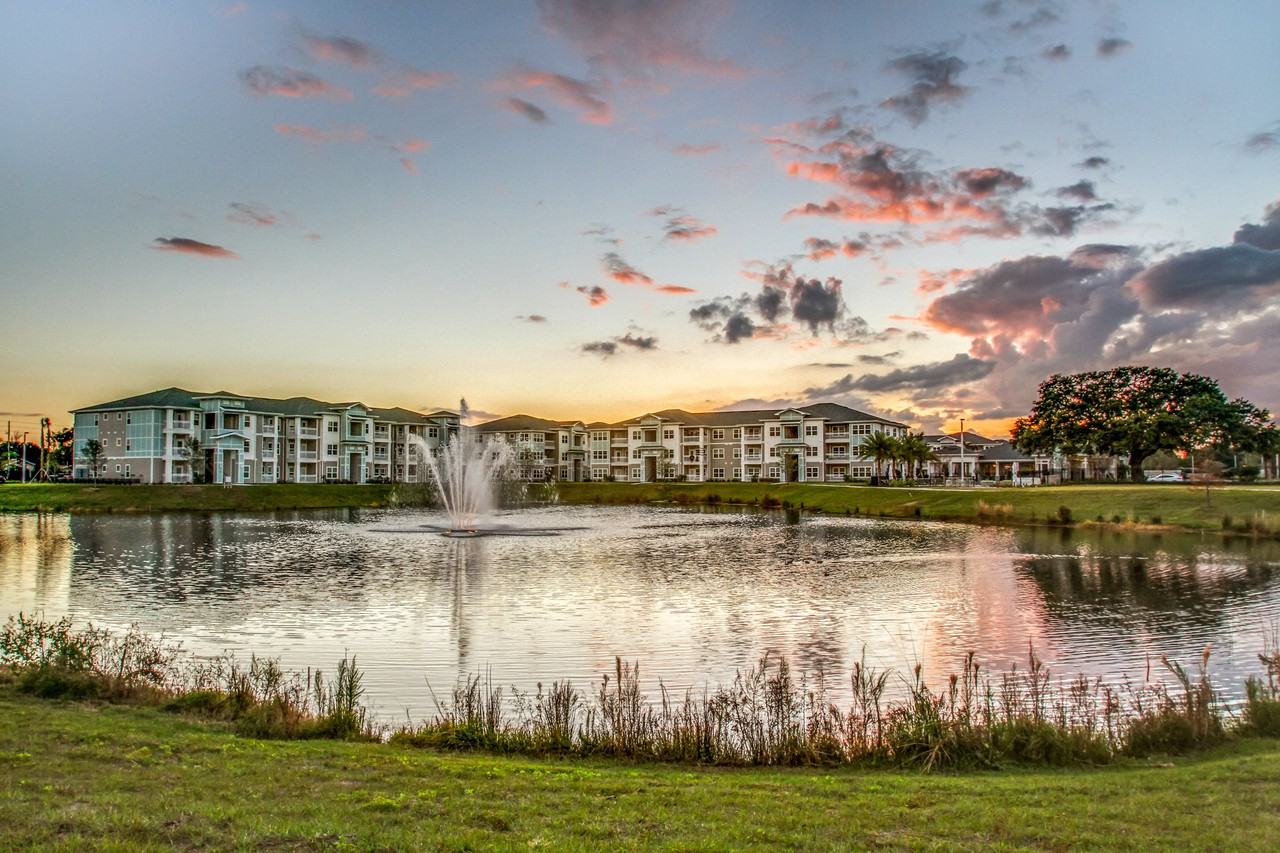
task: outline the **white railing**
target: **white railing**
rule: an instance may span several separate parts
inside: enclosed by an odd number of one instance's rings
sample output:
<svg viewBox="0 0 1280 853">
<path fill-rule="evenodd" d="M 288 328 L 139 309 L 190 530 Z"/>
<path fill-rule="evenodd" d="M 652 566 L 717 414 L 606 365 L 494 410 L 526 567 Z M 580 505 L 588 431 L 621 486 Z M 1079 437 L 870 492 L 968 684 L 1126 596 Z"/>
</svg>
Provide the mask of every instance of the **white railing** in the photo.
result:
<svg viewBox="0 0 1280 853">
<path fill-rule="evenodd" d="M 263 434 L 272 435 L 276 434 L 276 429 L 274 425 L 268 425 L 264 424 L 261 428 L 260 432 Z"/>
<path fill-rule="evenodd" d="M 193 477 L 189 474 L 171 474 L 170 477 L 169 482 L 174 483 L 190 483 Z"/>
<path fill-rule="evenodd" d="M 303 461 L 316 461 L 318 457 L 317 451 L 298 451 L 298 458 Z"/>
<path fill-rule="evenodd" d="M 316 428 L 303 427 L 298 430 L 298 434 L 305 437 L 317 437 L 320 431 Z"/>
<path fill-rule="evenodd" d="M 316 483 L 318 479 L 317 475 L 311 474 L 299 474 L 297 477 L 297 482 L 302 483 Z"/>
<path fill-rule="evenodd" d="M 188 420 L 186 421 L 174 421 L 170 427 L 172 431 L 192 431 L 192 422 Z"/>
</svg>

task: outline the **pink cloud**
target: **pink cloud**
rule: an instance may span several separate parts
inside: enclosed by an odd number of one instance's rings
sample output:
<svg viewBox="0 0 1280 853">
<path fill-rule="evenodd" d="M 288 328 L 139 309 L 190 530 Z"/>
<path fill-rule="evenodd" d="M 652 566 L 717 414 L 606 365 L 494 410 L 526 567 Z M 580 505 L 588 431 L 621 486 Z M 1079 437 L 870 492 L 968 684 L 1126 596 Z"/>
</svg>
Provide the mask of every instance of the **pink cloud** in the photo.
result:
<svg viewBox="0 0 1280 853">
<path fill-rule="evenodd" d="M 543 89 L 555 100 L 562 105 L 579 111 L 579 119 L 585 123 L 601 125 L 610 125 L 614 119 L 610 105 L 604 100 L 598 87 L 585 81 L 555 73 L 532 69 L 517 69 L 495 83 L 499 88 L 521 90 Z"/>
<path fill-rule="evenodd" d="M 456 75 L 444 72 L 428 72 L 410 67 L 406 67 L 385 77 L 381 83 L 372 89 L 373 93 L 381 97 L 394 98 L 408 97 L 416 91 L 440 88 L 453 83 L 456 79 Z"/>
<path fill-rule="evenodd" d="M 316 60 L 343 63 L 359 68 L 365 68 L 380 61 L 376 51 L 365 43 L 352 38 L 339 36 L 327 37 L 304 34 L 304 41 L 310 55 Z"/>
<path fill-rule="evenodd" d="M 157 238 L 149 248 L 158 251 L 175 252 L 207 257 L 227 259 L 238 259 L 238 255 L 234 252 L 221 246 L 206 243 L 189 238 L 175 237 L 163 238 Z"/>
<path fill-rule="evenodd" d="M 418 174 L 418 168 L 412 159 L 408 157 L 402 157 L 400 160 L 400 164 L 405 171 L 412 175 Z"/>
<path fill-rule="evenodd" d="M 720 150 L 722 146 L 718 144 L 707 144 L 699 145 L 683 143 L 674 147 L 674 152 L 683 156 L 704 156 Z"/>
<path fill-rule="evenodd" d="M 300 138 L 310 143 L 318 144 L 335 143 L 359 143 L 367 140 L 369 134 L 362 128 L 352 128 L 328 130 L 324 130 L 306 125 L 277 123 L 273 126 L 273 130 L 278 134 Z"/>
</svg>

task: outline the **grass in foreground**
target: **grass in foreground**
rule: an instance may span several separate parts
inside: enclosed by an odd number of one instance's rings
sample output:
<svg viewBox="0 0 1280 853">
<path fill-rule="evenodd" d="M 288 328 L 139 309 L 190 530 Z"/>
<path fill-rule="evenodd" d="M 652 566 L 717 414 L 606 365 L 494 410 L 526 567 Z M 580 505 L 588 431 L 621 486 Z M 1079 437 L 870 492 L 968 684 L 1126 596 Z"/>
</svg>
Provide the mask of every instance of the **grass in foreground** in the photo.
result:
<svg viewBox="0 0 1280 853">
<path fill-rule="evenodd" d="M 1010 524 L 1094 523 L 1224 530 L 1265 535 L 1280 535 L 1280 488 L 1265 486 L 1214 486 L 1206 499 L 1205 487 L 1177 484 L 1159 485 L 1055 486 L 981 489 L 889 488 L 836 484 L 716 483 L 688 484 L 560 483 L 559 499 L 569 504 L 622 504 L 661 501 L 692 504 L 734 503 L 770 507 L 789 506 L 825 513 Z"/>
<path fill-rule="evenodd" d="M 1272 849 L 1280 828 L 1275 792 L 1280 789 L 1280 740 L 1241 740 L 1188 758 L 1131 762 L 1103 769 L 1016 771 L 933 775 L 844 769 L 734 769 L 440 753 L 375 744 L 326 741 L 261 741 L 238 738 L 217 724 L 201 723 L 153 709 L 42 701 L 0 686 L 0 817 L 5 847 L 29 849 L 646 849 L 923 849 Z"/>
</svg>

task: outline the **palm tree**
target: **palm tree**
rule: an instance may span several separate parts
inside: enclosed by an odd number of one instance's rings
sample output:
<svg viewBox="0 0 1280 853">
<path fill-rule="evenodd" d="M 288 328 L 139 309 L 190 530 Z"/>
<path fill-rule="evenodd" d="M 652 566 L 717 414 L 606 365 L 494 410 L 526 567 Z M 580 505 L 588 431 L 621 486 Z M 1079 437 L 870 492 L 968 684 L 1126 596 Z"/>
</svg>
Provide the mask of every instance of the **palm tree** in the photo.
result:
<svg viewBox="0 0 1280 853">
<path fill-rule="evenodd" d="M 920 466 L 931 461 L 937 461 L 937 457 L 924 439 L 922 434 L 910 434 L 899 442 L 901 455 L 904 461 L 911 465 L 912 477 L 918 478 Z"/>
<path fill-rule="evenodd" d="M 895 457 L 898 446 L 898 441 L 884 432 L 875 432 L 859 446 L 859 456 L 864 459 L 869 458 L 874 460 L 875 468 L 875 476 L 872 481 L 878 483 L 882 468 L 882 460 L 891 460 Z"/>
</svg>

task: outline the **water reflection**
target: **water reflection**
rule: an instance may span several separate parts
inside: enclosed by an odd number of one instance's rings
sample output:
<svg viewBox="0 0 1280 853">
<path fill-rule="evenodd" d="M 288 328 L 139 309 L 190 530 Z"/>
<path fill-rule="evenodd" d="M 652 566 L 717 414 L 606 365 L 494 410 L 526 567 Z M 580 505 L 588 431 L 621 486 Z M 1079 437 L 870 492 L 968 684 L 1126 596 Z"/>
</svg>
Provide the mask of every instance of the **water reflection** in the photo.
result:
<svg viewBox="0 0 1280 853">
<path fill-rule="evenodd" d="M 359 653 L 373 698 L 386 713 L 430 711 L 428 682 L 440 693 L 461 673 L 491 668 L 497 680 L 522 685 L 568 677 L 582 684 L 610 670 L 616 654 L 641 660 L 650 686 L 660 674 L 672 688 L 727 680 L 767 652 L 786 655 L 799 670 L 827 672 L 839 684 L 864 646 L 869 663 L 906 670 L 919 661 L 939 681 L 972 649 L 988 668 L 1025 660 L 1028 643 L 1059 673 L 1141 677 L 1147 655 L 1165 653 L 1189 661 L 1210 641 L 1221 684 L 1238 692 L 1267 627 L 1280 620 L 1280 547 L 1272 543 L 1050 529 L 1015 530 L 856 518 L 820 518 L 726 510 L 711 512 L 639 508 L 553 508 L 535 512 L 537 524 L 585 527 L 558 537 L 453 540 L 435 536 L 378 532 L 441 520 L 427 514 L 356 511 L 115 516 L 19 515 L 0 517 L 0 615 L 38 608 L 115 627 L 134 624 L 181 639 L 198 653 L 257 651 L 280 655 L 287 666 L 329 665 L 347 650 Z"/>
</svg>

